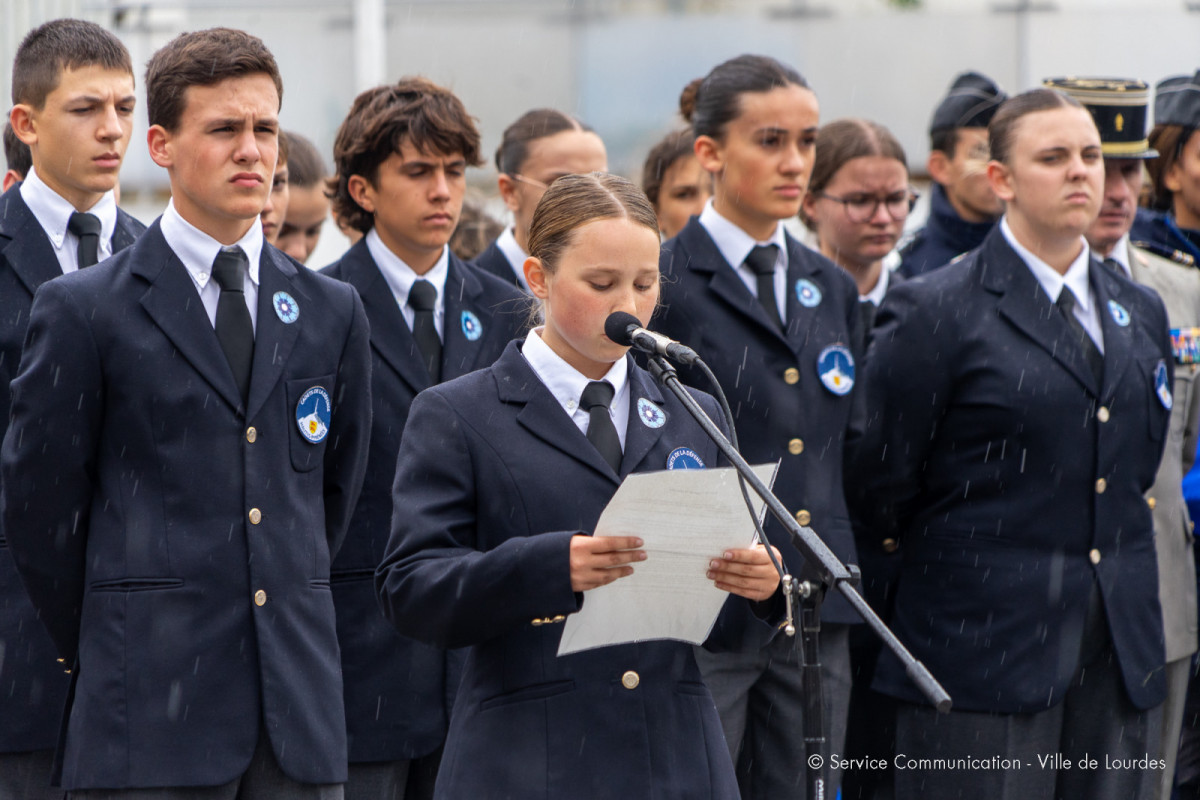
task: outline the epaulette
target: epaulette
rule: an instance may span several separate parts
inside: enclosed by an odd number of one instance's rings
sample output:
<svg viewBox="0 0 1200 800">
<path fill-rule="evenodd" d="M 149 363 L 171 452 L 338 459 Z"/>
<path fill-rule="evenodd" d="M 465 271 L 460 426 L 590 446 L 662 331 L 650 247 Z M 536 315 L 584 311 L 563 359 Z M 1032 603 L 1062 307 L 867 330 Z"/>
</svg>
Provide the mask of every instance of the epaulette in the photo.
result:
<svg viewBox="0 0 1200 800">
<path fill-rule="evenodd" d="M 1131 241 L 1130 244 L 1134 247 L 1144 250 L 1160 257 L 1184 266 L 1194 267 L 1196 264 L 1194 257 L 1187 253 L 1156 242 Z"/>
</svg>

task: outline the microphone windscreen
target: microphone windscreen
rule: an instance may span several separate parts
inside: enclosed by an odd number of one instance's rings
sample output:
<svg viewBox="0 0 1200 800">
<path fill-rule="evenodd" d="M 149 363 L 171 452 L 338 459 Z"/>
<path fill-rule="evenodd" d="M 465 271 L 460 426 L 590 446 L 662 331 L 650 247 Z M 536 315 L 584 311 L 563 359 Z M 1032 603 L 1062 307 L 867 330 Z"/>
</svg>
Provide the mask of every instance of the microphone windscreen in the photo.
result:
<svg viewBox="0 0 1200 800">
<path fill-rule="evenodd" d="M 627 312 L 614 312 L 608 316 L 605 322 L 604 329 L 606 336 L 615 343 L 625 346 L 631 346 L 633 342 L 629 332 L 630 326 L 641 327 L 641 322 L 633 315 Z"/>
</svg>

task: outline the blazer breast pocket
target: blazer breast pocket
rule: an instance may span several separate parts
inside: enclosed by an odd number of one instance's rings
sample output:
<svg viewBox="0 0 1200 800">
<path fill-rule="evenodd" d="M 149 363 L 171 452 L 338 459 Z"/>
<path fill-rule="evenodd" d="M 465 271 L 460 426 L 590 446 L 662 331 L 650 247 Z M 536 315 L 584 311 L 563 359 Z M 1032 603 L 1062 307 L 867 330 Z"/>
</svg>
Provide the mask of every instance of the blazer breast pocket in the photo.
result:
<svg viewBox="0 0 1200 800">
<path fill-rule="evenodd" d="M 290 454 L 293 468 L 300 472 L 309 472 L 322 463 L 333 423 L 332 403 L 335 375 L 331 374 L 319 377 L 288 380 L 286 384 L 287 408 L 292 417 L 290 424 Z"/>
</svg>

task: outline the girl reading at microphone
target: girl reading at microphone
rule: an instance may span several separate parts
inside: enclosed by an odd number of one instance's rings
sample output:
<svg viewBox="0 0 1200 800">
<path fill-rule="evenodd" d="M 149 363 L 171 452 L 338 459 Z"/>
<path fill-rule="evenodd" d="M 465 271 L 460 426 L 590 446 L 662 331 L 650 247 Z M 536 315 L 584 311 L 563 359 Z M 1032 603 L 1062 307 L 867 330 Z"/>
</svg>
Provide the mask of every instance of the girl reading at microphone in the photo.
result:
<svg viewBox="0 0 1200 800">
<path fill-rule="evenodd" d="M 607 796 L 628 800 L 667 796 L 736 799 L 739 792 L 715 707 L 688 644 L 664 640 L 612 646 L 560 657 L 556 655 L 565 617 L 579 610 L 589 590 L 630 575 L 646 556 L 637 537 L 593 538 L 590 533 L 625 474 L 665 469 L 685 451 L 701 465 L 716 466 L 719 453 L 675 396 L 662 390 L 604 330 L 606 317 L 625 311 L 646 325 L 659 297 L 658 222 L 645 196 L 630 181 L 593 172 L 555 180 L 534 213 L 524 269 L 531 291 L 542 304 L 545 324 L 509 346 L 493 366 L 422 392 L 412 406 L 400 449 L 394 493 L 395 512 L 391 538 L 375 579 L 384 613 L 403 634 L 443 646 L 470 648 L 437 782 L 435 797 L 573 798 Z M 707 576 L 741 603 L 775 598 L 780 581 L 766 551 L 760 547 L 713 554 Z M 721 417 L 712 397 L 692 392 L 713 420 Z"/>
</svg>

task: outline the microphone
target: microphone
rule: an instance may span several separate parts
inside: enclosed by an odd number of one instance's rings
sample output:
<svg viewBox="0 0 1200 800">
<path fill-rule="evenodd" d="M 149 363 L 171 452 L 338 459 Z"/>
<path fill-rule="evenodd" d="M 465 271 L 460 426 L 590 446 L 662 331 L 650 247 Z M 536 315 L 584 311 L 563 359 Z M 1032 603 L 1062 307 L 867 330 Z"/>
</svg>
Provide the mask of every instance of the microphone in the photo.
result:
<svg viewBox="0 0 1200 800">
<path fill-rule="evenodd" d="M 607 317 L 604 327 L 605 335 L 615 343 L 633 348 L 643 352 L 665 356 L 683 364 L 689 365 L 698 361 L 699 357 L 694 350 L 663 335 L 643 328 L 636 317 L 626 312 L 614 312 Z"/>
</svg>

